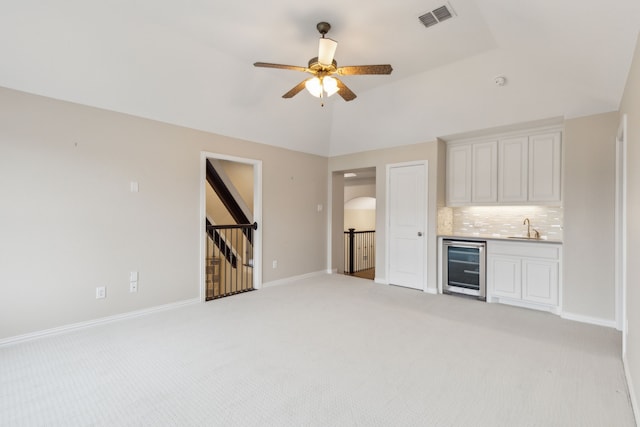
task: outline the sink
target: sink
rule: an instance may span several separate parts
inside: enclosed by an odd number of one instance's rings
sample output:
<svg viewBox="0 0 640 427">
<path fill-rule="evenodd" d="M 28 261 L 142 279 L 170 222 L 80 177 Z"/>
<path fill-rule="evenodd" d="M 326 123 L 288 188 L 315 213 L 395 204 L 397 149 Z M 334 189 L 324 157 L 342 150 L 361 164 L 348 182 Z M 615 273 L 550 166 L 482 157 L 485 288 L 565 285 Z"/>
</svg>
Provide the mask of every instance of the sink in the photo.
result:
<svg viewBox="0 0 640 427">
<path fill-rule="evenodd" d="M 511 236 L 510 236 L 507 238 L 511 239 L 528 240 L 541 240 L 540 238 L 530 237 Z"/>
</svg>

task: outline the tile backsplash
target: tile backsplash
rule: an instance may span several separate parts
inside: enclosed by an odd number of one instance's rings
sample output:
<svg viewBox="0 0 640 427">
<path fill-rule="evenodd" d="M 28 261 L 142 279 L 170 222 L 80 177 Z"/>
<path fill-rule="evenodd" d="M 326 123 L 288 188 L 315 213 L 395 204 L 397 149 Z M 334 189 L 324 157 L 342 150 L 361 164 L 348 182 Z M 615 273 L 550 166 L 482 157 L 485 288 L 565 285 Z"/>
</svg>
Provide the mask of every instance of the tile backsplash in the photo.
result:
<svg viewBox="0 0 640 427">
<path fill-rule="evenodd" d="M 523 224 L 525 218 L 529 218 L 532 229 L 537 229 L 543 239 L 556 240 L 563 240 L 563 212 L 561 207 L 537 206 L 472 206 L 470 207 L 443 207 L 438 209 L 438 235 L 450 235 L 494 237 L 526 236 L 527 226 Z"/>
</svg>

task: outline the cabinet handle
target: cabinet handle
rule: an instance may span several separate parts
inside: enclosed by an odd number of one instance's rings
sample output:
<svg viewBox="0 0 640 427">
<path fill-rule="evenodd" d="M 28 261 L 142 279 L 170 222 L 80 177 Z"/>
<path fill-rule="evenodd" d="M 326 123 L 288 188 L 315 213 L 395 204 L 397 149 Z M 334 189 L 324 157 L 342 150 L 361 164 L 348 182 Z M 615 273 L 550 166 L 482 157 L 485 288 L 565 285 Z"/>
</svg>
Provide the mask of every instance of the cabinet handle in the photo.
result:
<svg viewBox="0 0 640 427">
<path fill-rule="evenodd" d="M 421 232 L 419 232 L 417 233 L 418 237 L 420 237 L 424 234 Z"/>
</svg>

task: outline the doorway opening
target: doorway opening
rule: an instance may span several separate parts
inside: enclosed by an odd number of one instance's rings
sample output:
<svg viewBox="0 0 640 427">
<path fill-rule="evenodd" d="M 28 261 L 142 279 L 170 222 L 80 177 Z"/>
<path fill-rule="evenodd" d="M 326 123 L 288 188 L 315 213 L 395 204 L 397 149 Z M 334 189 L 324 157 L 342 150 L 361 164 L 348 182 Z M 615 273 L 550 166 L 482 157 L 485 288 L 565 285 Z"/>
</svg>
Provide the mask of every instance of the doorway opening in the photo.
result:
<svg viewBox="0 0 640 427">
<path fill-rule="evenodd" d="M 261 288 L 261 231 L 259 225 L 261 221 L 261 161 L 238 158 L 210 153 L 203 153 L 201 169 L 201 215 L 202 221 L 201 244 L 201 301 L 208 301 Z"/>
<path fill-rule="evenodd" d="M 344 231 L 344 273 L 350 275 L 371 280 L 375 280 L 375 267 L 376 259 L 375 254 L 376 238 L 375 234 L 376 224 L 376 168 L 370 168 L 347 171 L 343 172 L 344 180 L 343 227 Z"/>
</svg>

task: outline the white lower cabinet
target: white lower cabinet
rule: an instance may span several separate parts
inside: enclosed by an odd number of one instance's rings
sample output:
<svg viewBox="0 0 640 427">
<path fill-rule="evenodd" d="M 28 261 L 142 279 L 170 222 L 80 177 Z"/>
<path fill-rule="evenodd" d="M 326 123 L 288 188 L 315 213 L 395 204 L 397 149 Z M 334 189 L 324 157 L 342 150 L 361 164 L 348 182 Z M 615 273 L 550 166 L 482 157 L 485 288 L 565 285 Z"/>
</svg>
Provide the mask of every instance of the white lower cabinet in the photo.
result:
<svg viewBox="0 0 640 427">
<path fill-rule="evenodd" d="M 522 300 L 556 306 L 558 305 L 558 293 L 559 289 L 558 273 L 559 265 L 558 261 L 522 259 Z"/>
<path fill-rule="evenodd" d="M 521 259 L 514 257 L 495 255 L 497 256 L 488 256 L 488 274 L 490 292 L 492 296 L 498 296 L 517 299 L 522 299 L 522 288 Z"/>
<path fill-rule="evenodd" d="M 500 302 L 555 312 L 558 312 L 560 280 L 560 267 L 562 248 L 561 244 L 533 242 L 516 242 L 488 241 L 487 246 L 487 302 Z"/>
</svg>

